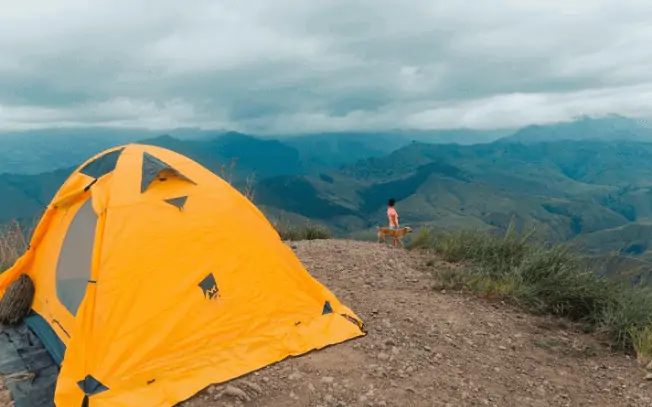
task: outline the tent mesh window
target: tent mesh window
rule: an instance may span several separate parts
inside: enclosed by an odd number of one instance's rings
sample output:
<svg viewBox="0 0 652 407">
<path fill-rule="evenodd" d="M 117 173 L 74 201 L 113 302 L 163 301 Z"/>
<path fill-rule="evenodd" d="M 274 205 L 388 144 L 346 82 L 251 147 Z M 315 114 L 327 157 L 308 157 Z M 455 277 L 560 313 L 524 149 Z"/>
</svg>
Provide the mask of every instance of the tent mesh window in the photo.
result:
<svg viewBox="0 0 652 407">
<path fill-rule="evenodd" d="M 75 214 L 64 239 L 59 256 L 56 272 L 56 287 L 59 300 L 69 311 L 74 316 L 77 312 L 84 297 L 88 282 L 90 277 L 97 218 L 92 206 L 92 201 L 89 197 Z"/>
</svg>

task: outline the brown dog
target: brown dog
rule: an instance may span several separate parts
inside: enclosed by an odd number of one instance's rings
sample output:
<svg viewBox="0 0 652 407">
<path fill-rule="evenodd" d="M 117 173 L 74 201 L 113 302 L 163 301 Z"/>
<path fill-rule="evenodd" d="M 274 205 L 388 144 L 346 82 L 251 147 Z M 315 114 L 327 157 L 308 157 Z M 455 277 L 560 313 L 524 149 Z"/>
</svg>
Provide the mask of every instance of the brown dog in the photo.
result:
<svg viewBox="0 0 652 407">
<path fill-rule="evenodd" d="M 412 232 L 412 229 L 410 227 L 406 227 L 399 229 L 391 229 L 388 227 L 383 227 L 377 226 L 378 236 L 378 243 L 386 243 L 386 238 L 390 237 L 394 240 L 399 242 L 403 248 L 405 247 L 402 240 L 407 234 Z"/>
</svg>

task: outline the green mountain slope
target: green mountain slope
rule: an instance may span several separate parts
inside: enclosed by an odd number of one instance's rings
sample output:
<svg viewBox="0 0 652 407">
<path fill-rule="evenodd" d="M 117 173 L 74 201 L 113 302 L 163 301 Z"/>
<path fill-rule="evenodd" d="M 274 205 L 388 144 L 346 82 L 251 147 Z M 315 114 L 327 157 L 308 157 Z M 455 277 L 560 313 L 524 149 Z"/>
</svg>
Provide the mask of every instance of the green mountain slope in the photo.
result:
<svg viewBox="0 0 652 407">
<path fill-rule="evenodd" d="M 563 141 L 527 145 L 498 143 L 468 146 L 413 143 L 386 156 L 367 159 L 333 172 L 316 176 L 288 177 L 260 181 L 257 187 L 262 193 L 258 195 L 258 203 L 281 208 L 308 217 L 327 221 L 336 228 L 348 232 L 362 224 L 368 229 L 385 222 L 384 205 L 389 196 L 397 199 L 401 220 L 411 224 L 427 224 L 448 228 L 472 227 L 477 228 L 505 227 L 514 215 L 522 225 L 536 226 L 542 237 L 549 240 L 564 241 L 582 235 L 615 228 L 639 221 L 652 210 L 652 195 L 646 185 L 652 180 L 646 163 L 652 160 L 652 144 L 632 142 L 596 142 Z"/>
</svg>

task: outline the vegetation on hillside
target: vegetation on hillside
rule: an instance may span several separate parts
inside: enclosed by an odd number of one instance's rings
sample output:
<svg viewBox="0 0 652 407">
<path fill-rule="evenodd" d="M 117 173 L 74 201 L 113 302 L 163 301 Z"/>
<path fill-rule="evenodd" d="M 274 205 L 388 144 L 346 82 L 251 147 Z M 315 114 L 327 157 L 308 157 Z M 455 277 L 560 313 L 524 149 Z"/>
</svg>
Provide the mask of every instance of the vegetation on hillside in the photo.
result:
<svg viewBox="0 0 652 407">
<path fill-rule="evenodd" d="M 412 243 L 411 248 L 420 248 L 436 253 L 445 260 L 454 263 L 460 263 L 464 267 L 434 270 L 442 288 L 468 290 L 510 301 L 533 313 L 559 316 L 582 324 L 587 330 L 606 335 L 618 349 L 634 349 L 642 359 L 652 359 L 652 289 L 642 284 L 633 285 L 601 276 L 590 269 L 570 247 L 565 245 L 544 246 L 530 242 L 531 233 L 516 232 L 511 225 L 503 234 L 497 235 L 481 232 L 466 232 L 433 234 L 427 227 L 419 231 Z"/>
<path fill-rule="evenodd" d="M 9 268 L 26 250 L 29 245 L 29 237 L 30 232 L 23 226 L 16 221 L 5 224 L 0 224 L 0 272 L 1 272 Z"/>
<path fill-rule="evenodd" d="M 331 232 L 325 226 L 313 223 L 307 222 L 305 224 L 299 225 L 287 223 L 280 221 L 276 221 L 272 223 L 283 241 L 288 241 L 311 240 L 328 239 L 332 237 Z"/>
</svg>

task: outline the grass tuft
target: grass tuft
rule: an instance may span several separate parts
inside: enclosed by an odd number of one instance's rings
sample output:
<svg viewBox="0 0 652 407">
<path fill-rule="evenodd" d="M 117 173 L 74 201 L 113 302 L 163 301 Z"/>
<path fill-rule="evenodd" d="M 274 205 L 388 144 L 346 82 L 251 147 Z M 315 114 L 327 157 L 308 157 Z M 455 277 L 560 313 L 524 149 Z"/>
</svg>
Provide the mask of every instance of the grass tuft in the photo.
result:
<svg viewBox="0 0 652 407">
<path fill-rule="evenodd" d="M 296 225 L 285 222 L 280 222 L 276 221 L 274 225 L 282 240 L 287 241 L 314 240 L 331 239 L 332 235 L 329 229 L 322 225 L 307 222 L 302 225 Z"/>
<path fill-rule="evenodd" d="M 649 287 L 633 286 L 624 282 L 600 276 L 589 268 L 569 246 L 559 245 L 547 247 L 531 242 L 532 232 L 517 233 L 511 224 L 503 235 L 494 235 L 487 232 L 467 232 L 434 234 L 426 229 L 419 232 L 411 247 L 428 250 L 450 263 L 461 263 L 463 267 L 434 270 L 439 283 L 438 288 L 463 289 L 508 300 L 535 314 L 555 315 L 582 324 L 592 331 L 606 334 L 619 349 L 632 350 L 643 356 L 652 358 L 652 291 Z"/>
<path fill-rule="evenodd" d="M 641 363 L 649 366 L 652 361 L 652 327 L 644 327 L 642 328 L 636 328 L 630 329 L 629 333 L 632 339 L 633 346 L 636 352 L 638 358 Z"/>
</svg>

